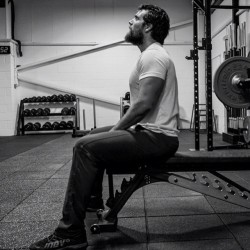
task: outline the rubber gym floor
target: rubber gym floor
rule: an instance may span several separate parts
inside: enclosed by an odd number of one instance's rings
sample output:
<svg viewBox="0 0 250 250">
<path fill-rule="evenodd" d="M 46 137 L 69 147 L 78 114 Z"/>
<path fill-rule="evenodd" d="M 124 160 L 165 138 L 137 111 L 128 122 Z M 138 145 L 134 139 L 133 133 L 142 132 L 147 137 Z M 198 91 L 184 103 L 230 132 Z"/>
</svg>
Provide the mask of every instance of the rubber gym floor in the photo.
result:
<svg viewBox="0 0 250 250">
<path fill-rule="evenodd" d="M 96 213 L 87 213 L 86 223 L 89 245 L 88 249 L 118 249 L 155 250 L 162 249 L 179 250 L 210 249 L 227 250 L 250 249 L 250 210 L 231 204 L 185 189 L 166 183 L 156 183 L 141 188 L 133 194 L 119 214 L 117 231 L 113 233 L 104 233 L 94 236 L 90 231 L 90 225 L 96 221 Z M 0 250 L 17 248 L 28 249 L 29 244 L 49 235 L 56 226 L 60 217 L 71 164 L 72 150 L 74 144 L 80 138 L 72 138 L 71 134 L 62 134 L 58 135 L 31 135 L 7 137 L 0 137 Z M 194 147 L 194 133 L 184 129 L 180 134 L 180 150 L 188 150 Z M 227 172 L 234 180 L 244 184 L 248 188 L 250 188 L 250 171 Z M 115 189 L 119 189 L 122 179 L 128 175 L 114 176 Z M 108 191 L 107 176 L 105 176 L 104 185 L 104 197 L 108 198 Z M 214 134 L 214 144 L 221 144 L 222 140 L 220 134 Z M 201 134 L 201 147 L 206 148 L 206 134 Z M 244 149 L 244 154 L 249 154 L 249 149 Z"/>
</svg>

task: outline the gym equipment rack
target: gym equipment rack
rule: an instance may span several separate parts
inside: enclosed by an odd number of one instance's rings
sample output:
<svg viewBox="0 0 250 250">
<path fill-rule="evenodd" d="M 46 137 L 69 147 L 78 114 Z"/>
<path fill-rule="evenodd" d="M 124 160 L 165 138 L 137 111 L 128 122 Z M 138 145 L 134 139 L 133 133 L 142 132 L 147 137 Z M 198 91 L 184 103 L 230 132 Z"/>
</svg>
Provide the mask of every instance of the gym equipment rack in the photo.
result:
<svg viewBox="0 0 250 250">
<path fill-rule="evenodd" d="M 60 100 L 49 100 L 37 101 L 34 96 L 33 98 L 26 98 L 20 101 L 19 115 L 17 129 L 17 135 L 33 134 L 48 133 L 64 133 L 71 130 L 74 135 L 79 128 L 78 122 L 79 120 L 79 98 L 75 98 L 74 100 L 66 100 L 68 101 Z M 55 129 L 52 128 L 48 129 L 42 129 L 42 126 L 36 130 L 32 130 L 28 131 L 25 130 L 25 125 L 32 121 L 33 126 L 33 121 L 38 122 L 43 121 L 44 124 L 51 121 L 60 123 L 66 120 L 74 122 L 72 128 Z M 37 111 L 39 109 L 43 109 L 46 108 L 51 108 L 55 111 L 47 114 L 43 114 L 25 115 L 23 111 L 33 109 Z M 67 114 L 62 112 L 65 108 L 69 108 L 67 109 L 74 108 L 74 114 L 69 113 Z"/>
<path fill-rule="evenodd" d="M 198 50 L 206 50 L 205 62 L 206 66 L 206 100 L 207 122 L 207 150 L 212 152 L 215 148 L 213 145 L 213 124 L 212 101 L 212 62 L 211 53 L 212 49 L 211 26 L 211 14 L 213 10 L 218 9 L 232 9 L 232 23 L 239 23 L 239 18 L 236 14 L 239 9 L 250 9 L 250 6 L 239 6 L 239 0 L 232 0 L 232 5 L 220 5 L 221 0 L 215 0 L 212 5 L 210 0 L 193 0 L 192 5 L 193 3 L 193 50 L 190 51 L 190 57 L 186 57 L 186 59 L 194 61 L 194 103 L 195 115 L 194 113 L 195 121 L 195 150 L 198 151 L 200 150 L 200 141 L 199 118 L 199 87 L 198 85 L 199 81 L 198 76 L 199 72 L 198 63 Z M 200 48 L 198 45 L 198 25 L 197 16 L 199 9 L 205 17 L 205 38 L 202 39 L 202 45 Z"/>
</svg>

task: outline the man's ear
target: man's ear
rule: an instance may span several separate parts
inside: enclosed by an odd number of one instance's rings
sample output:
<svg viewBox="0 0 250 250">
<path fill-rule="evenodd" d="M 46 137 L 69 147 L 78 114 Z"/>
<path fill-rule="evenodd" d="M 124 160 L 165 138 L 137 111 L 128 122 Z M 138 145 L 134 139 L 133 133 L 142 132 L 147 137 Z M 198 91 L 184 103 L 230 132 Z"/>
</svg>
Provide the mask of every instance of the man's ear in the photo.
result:
<svg viewBox="0 0 250 250">
<path fill-rule="evenodd" d="M 148 32 L 149 32 L 153 29 L 153 25 L 149 23 L 150 24 L 146 24 L 145 27 L 145 31 Z"/>
</svg>

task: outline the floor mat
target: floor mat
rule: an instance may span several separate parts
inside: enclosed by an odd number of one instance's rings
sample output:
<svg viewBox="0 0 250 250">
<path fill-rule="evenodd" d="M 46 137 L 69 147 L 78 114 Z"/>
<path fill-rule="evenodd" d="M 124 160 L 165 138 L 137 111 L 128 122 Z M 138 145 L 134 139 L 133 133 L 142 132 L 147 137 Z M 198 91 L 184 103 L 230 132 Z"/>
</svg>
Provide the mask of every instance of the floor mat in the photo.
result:
<svg viewBox="0 0 250 250">
<path fill-rule="evenodd" d="M 29 150 L 40 145 L 63 136 L 65 134 L 42 134 L 40 135 L 35 135 L 15 136 L 8 136 L 0 137 L 0 162 L 14 156 Z"/>
</svg>

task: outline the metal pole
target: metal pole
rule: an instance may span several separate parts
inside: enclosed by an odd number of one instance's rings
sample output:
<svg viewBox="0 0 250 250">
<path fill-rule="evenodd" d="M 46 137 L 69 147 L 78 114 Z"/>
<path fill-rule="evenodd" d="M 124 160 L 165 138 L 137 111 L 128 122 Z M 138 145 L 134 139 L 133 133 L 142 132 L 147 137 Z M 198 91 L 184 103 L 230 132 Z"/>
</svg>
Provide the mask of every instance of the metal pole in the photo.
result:
<svg viewBox="0 0 250 250">
<path fill-rule="evenodd" d="M 83 108 L 83 127 L 85 131 L 86 129 L 86 123 L 85 110 Z"/>
<path fill-rule="evenodd" d="M 122 118 L 123 114 L 123 97 L 120 97 L 120 118 Z"/>
<path fill-rule="evenodd" d="M 213 148 L 213 123 L 212 102 L 212 62 L 211 53 L 212 49 L 211 36 L 211 1 L 205 1 L 205 14 L 206 26 L 205 24 L 206 30 L 206 99 L 207 119 L 207 150 L 212 152 Z"/>
<path fill-rule="evenodd" d="M 120 41 L 119 41 L 106 44 L 102 45 L 98 45 L 93 48 L 81 51 L 75 52 L 72 53 L 72 52 L 65 54 L 61 56 L 58 56 L 45 60 L 34 63 L 28 64 L 17 68 L 18 73 L 19 72 L 22 72 L 50 65 L 56 63 L 74 58 L 81 56 L 86 55 L 93 53 L 94 53 L 117 46 L 125 41 L 122 41 L 124 40 Z"/>
<path fill-rule="evenodd" d="M 227 5 L 211 5 L 211 8 L 214 9 L 234 9 L 235 7 L 235 6 Z M 250 6 L 239 6 L 235 8 L 239 9 L 250 9 Z"/>
<path fill-rule="evenodd" d="M 76 128 L 78 131 L 80 128 L 80 111 L 79 98 L 76 98 L 76 111 L 77 111 L 75 116 L 75 120 Z"/>
<path fill-rule="evenodd" d="M 236 56 L 237 54 L 237 48 L 238 44 L 237 43 L 237 28 L 239 25 L 239 16 L 236 15 L 237 11 L 238 13 L 239 0 L 233 0 L 232 4 L 233 4 L 232 14 L 232 18 L 233 32 L 234 33 L 233 36 L 233 46 L 234 44 L 233 52 L 233 56 Z"/>
<path fill-rule="evenodd" d="M 200 126 L 199 107 L 199 77 L 198 58 L 198 30 L 197 26 L 198 24 L 197 20 L 198 10 L 197 6 L 193 3 L 193 40 L 194 60 L 194 113 L 195 117 L 194 121 L 195 123 L 195 150 L 199 151 L 200 149 Z"/>
<path fill-rule="evenodd" d="M 94 125 L 94 130 L 96 127 L 96 110 L 95 103 L 95 99 L 93 99 L 93 111 Z"/>
</svg>

